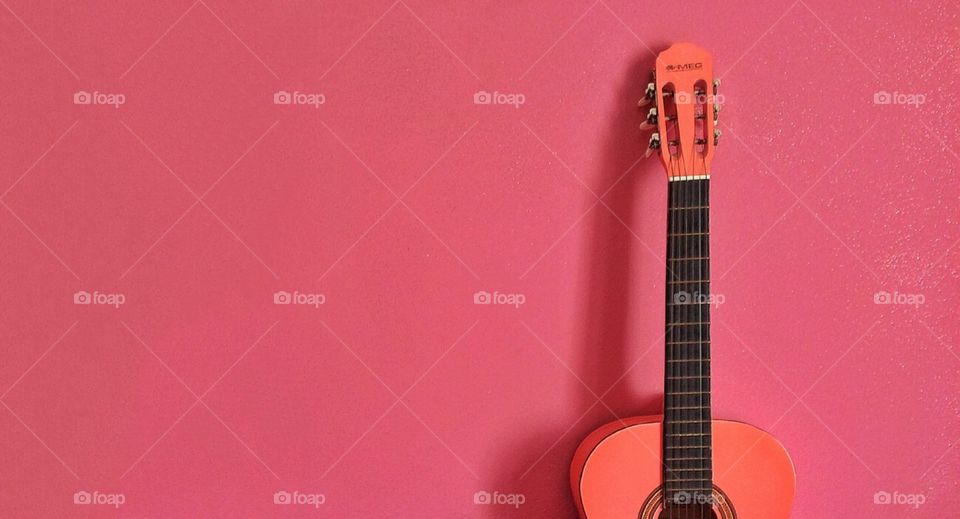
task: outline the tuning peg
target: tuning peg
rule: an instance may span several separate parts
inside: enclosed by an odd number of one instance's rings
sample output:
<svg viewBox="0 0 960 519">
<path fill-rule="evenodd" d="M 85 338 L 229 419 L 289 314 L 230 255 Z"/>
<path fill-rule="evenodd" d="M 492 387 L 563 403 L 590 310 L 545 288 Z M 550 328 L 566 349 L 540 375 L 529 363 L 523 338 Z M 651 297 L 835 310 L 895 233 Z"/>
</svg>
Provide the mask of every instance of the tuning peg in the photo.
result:
<svg viewBox="0 0 960 519">
<path fill-rule="evenodd" d="M 715 128 L 714 131 L 714 146 L 718 145 L 721 134 L 722 133 L 720 128 Z"/>
<path fill-rule="evenodd" d="M 652 81 L 648 83 L 648 84 L 645 90 L 645 98 L 651 101 L 655 98 L 656 92 L 656 82 Z"/>
<path fill-rule="evenodd" d="M 649 142 L 648 149 L 645 154 L 645 157 L 649 157 L 653 152 L 659 149 L 661 145 L 660 136 L 658 132 L 654 132 L 650 137 Z"/>
<path fill-rule="evenodd" d="M 721 109 L 721 105 L 718 103 L 714 103 L 713 107 L 714 109 L 714 124 L 715 122 L 715 125 L 719 118 L 719 116 Z"/>
<path fill-rule="evenodd" d="M 721 79 L 717 78 L 713 80 L 713 87 L 714 95 L 716 95 L 718 90 L 721 83 Z"/>
<path fill-rule="evenodd" d="M 656 86 L 655 82 L 650 82 L 647 86 L 645 91 L 644 98 L 638 102 L 638 107 L 642 108 L 649 104 L 654 100 L 656 92 Z"/>
<path fill-rule="evenodd" d="M 643 131 L 645 131 L 656 127 L 658 120 L 658 114 L 657 107 L 652 107 L 649 111 L 645 122 L 641 124 L 640 129 Z"/>
</svg>

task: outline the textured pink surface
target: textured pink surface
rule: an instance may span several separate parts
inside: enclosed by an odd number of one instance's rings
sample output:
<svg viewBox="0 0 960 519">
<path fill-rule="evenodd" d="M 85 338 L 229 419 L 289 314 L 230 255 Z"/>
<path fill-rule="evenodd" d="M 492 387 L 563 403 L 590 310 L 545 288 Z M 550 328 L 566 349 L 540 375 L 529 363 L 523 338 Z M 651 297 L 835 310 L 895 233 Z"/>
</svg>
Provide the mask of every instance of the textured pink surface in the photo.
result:
<svg viewBox="0 0 960 519">
<path fill-rule="evenodd" d="M 799 485 L 794 517 L 947 517 L 958 508 L 958 338 L 957 156 L 958 8 L 931 2 L 710 2 L 476 2 L 460 5 L 413 0 L 345 3 L 186 1 L 156 3 L 90 2 L 85 5 L 5 0 L 0 11 L 0 203 L 0 335 L 2 339 L 0 517 L 574 517 L 565 474 L 574 447 L 587 432 L 617 416 L 657 412 L 662 375 L 665 179 L 658 162 L 645 161 L 636 103 L 656 53 L 673 41 L 691 40 L 711 50 L 724 82 L 723 139 L 714 163 L 713 288 L 725 300 L 714 313 L 715 416 L 752 422 L 781 438 L 797 464 Z M 472 96 L 481 90 L 523 94 L 523 106 L 475 105 Z M 273 104 L 280 90 L 324 94 L 320 107 Z M 124 94 L 121 107 L 73 104 L 77 91 Z M 520 307 L 473 304 L 478 290 L 523 295 Z M 276 290 L 324 295 L 323 305 L 275 305 Z M 321 506 L 273 504 L 277 490 L 325 496 Z M 72 504 L 77 491 L 124 495 L 121 506 Z M 473 504 L 477 491 L 524 495 L 521 506 Z M 120 306 L 73 304 L 80 290 L 124 296 Z M 874 103 L 880 91 L 924 95 L 920 106 Z M 923 296 L 923 305 L 873 303 L 880 291 Z M 881 491 L 914 497 L 922 506 L 874 504 Z"/>
</svg>

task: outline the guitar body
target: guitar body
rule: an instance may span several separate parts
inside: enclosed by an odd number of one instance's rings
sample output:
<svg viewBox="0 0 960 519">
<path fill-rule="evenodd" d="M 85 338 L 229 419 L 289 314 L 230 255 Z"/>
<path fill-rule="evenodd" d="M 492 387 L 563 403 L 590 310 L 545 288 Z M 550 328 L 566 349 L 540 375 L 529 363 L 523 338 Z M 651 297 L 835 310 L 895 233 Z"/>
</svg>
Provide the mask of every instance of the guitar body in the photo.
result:
<svg viewBox="0 0 960 519">
<path fill-rule="evenodd" d="M 582 519 L 657 519 L 663 517 L 662 494 L 663 456 L 662 451 L 663 424 L 661 416 L 648 416 L 610 423 L 596 430 L 583 441 L 576 452 L 571 469 L 571 481 L 574 497 Z M 711 515 L 704 513 L 703 518 L 734 519 L 786 519 L 791 509 L 795 486 L 795 471 L 791 460 L 782 445 L 769 434 L 754 427 L 740 422 L 712 420 L 714 504 Z"/>
</svg>

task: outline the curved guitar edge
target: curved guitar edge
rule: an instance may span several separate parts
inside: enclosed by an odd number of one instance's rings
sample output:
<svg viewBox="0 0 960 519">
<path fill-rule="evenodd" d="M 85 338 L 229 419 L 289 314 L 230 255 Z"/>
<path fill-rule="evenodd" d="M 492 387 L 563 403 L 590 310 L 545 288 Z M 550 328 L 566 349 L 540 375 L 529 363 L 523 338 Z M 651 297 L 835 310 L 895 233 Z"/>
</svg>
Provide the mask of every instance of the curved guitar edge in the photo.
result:
<svg viewBox="0 0 960 519">
<path fill-rule="evenodd" d="M 581 484 L 584 470 L 588 459 L 598 445 L 606 438 L 617 432 L 639 424 L 654 423 L 661 423 L 663 418 L 661 415 L 645 415 L 610 422 L 596 429 L 582 441 L 576 450 L 571 465 L 571 486 L 574 500 L 581 518 L 586 519 L 586 514 L 583 506 Z"/>
<path fill-rule="evenodd" d="M 581 442 L 573 458 L 570 477 L 574 500 L 582 519 L 636 519 L 645 501 L 659 489 L 662 478 L 662 416 L 641 416 L 609 423 L 597 429 Z M 751 425 L 736 421 L 714 420 L 712 424 L 714 445 L 713 449 L 714 483 L 731 501 L 737 519 L 785 519 L 789 517 L 795 492 L 796 474 L 793 463 L 782 444 L 771 435 Z"/>
</svg>

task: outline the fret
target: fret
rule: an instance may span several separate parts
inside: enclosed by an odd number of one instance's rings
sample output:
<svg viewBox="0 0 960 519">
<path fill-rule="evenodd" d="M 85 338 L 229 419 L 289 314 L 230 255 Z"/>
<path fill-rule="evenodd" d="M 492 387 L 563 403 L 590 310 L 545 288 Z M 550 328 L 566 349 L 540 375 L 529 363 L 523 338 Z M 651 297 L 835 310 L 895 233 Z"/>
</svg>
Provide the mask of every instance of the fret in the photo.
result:
<svg viewBox="0 0 960 519">
<path fill-rule="evenodd" d="M 709 349 L 709 344 L 699 344 L 692 342 L 684 342 L 686 343 L 672 344 L 667 344 L 667 349 L 671 352 L 690 354 L 695 352 L 708 351 Z"/>
<path fill-rule="evenodd" d="M 666 436 L 677 437 L 700 437 L 705 436 L 705 433 L 665 433 Z"/>
<path fill-rule="evenodd" d="M 674 432 L 696 432 L 701 433 L 709 430 L 712 424 L 704 410 L 689 411 L 678 411 L 673 407 L 667 405 L 664 410 L 671 411 L 670 416 L 664 417 L 664 424 L 668 426 L 673 426 Z M 690 419 L 696 419 L 691 422 L 684 422 Z M 696 425 L 696 427 L 691 427 L 690 423 Z"/>
<path fill-rule="evenodd" d="M 664 419 L 664 423 L 666 428 L 675 433 L 693 434 L 705 436 L 711 431 L 710 422 L 699 412 L 672 413 L 679 416 Z"/>
<path fill-rule="evenodd" d="M 668 340 L 666 343 L 668 345 L 685 345 L 689 344 L 704 345 L 710 345 L 710 339 L 706 339 L 703 341 L 674 341 L 672 342 Z"/>
<path fill-rule="evenodd" d="M 673 406 L 668 403 L 664 406 L 665 413 L 669 415 L 664 417 L 664 424 L 671 425 L 677 424 L 682 419 L 698 418 L 697 424 L 705 424 L 709 417 L 705 414 L 706 408 L 694 410 L 684 410 L 676 408 L 682 406 Z M 703 405 L 707 402 L 683 402 L 684 406 L 693 405 Z M 678 425 L 674 429 L 687 427 L 687 424 Z M 699 431 L 704 429 L 699 427 L 694 430 Z"/>
<path fill-rule="evenodd" d="M 703 405 L 708 403 L 705 397 L 710 388 L 709 378 L 705 377 L 699 382 L 692 382 L 689 380 L 666 379 L 666 384 L 668 384 L 667 391 L 675 395 L 679 393 L 682 399 L 685 392 L 682 390 L 689 389 L 693 389 L 696 391 L 690 391 L 686 398 L 692 398 L 693 395 L 698 395 L 702 397 L 700 401 L 679 401 L 672 397 L 668 396 L 665 402 L 677 404 Z M 676 406 L 671 406 L 670 410 L 677 410 Z"/>
<path fill-rule="evenodd" d="M 669 376 L 665 377 L 667 383 L 673 383 L 673 387 L 678 389 L 691 388 L 689 387 L 698 388 L 709 389 L 710 375 L 706 370 L 702 370 L 702 374 L 699 376 L 691 376 L 673 377 Z M 702 394 L 704 391 L 700 391 Z"/>
<path fill-rule="evenodd" d="M 703 405 L 705 406 L 709 404 L 709 397 L 708 393 L 709 387 L 705 387 L 703 391 L 679 391 L 678 389 L 683 387 L 683 385 L 671 385 L 671 387 L 666 388 L 670 394 L 666 395 L 665 402 L 677 405 Z M 673 406 L 671 409 L 675 409 Z"/>
<path fill-rule="evenodd" d="M 675 323 L 675 325 L 670 325 L 668 329 L 668 334 L 672 335 L 679 339 L 693 339 L 698 335 L 707 335 L 709 332 L 709 325 L 705 324 L 694 324 L 691 326 L 687 326 L 682 323 Z M 681 352 L 701 351 L 696 348 L 691 349 L 688 347 L 693 345 L 687 345 L 687 349 L 682 345 L 675 347 L 668 347 L 665 349 L 669 352 Z M 702 350 L 705 356 L 709 353 L 709 345 L 704 344 Z"/>
<path fill-rule="evenodd" d="M 668 330 L 669 334 L 681 339 L 691 339 L 697 335 L 707 335 L 709 332 L 709 325 L 700 325 L 700 327 L 690 327 L 680 326 L 672 327 Z M 691 349 L 685 349 L 681 347 L 666 347 L 667 353 L 674 352 L 698 352 L 702 353 L 704 357 L 709 357 L 710 345 L 705 345 L 700 349 L 695 348 Z"/>
<path fill-rule="evenodd" d="M 704 405 L 707 403 L 705 397 L 707 396 L 705 392 L 695 391 L 682 392 L 673 390 L 675 388 L 669 387 L 667 389 L 669 394 L 665 395 L 665 401 L 673 404 L 681 403 L 687 405 Z M 688 399 L 688 401 L 678 402 L 679 399 Z"/>
<path fill-rule="evenodd" d="M 711 323 L 708 321 L 697 321 L 695 322 L 672 322 L 667 325 L 670 326 L 678 326 L 699 325 L 708 325 Z"/>
<path fill-rule="evenodd" d="M 675 252 L 674 256 L 685 256 L 691 253 L 699 253 L 696 255 L 709 255 L 709 232 L 702 232 L 707 229 L 689 229 L 682 232 L 670 233 L 667 236 L 667 243 L 675 246 L 681 244 L 689 244 L 690 247 L 683 249 L 673 248 L 667 250 Z"/>
<path fill-rule="evenodd" d="M 711 464 L 702 462 L 709 460 L 709 458 L 705 456 L 683 456 L 679 457 L 672 457 L 668 459 L 682 465 L 682 467 L 675 468 L 672 472 L 676 473 L 681 472 L 688 472 L 692 471 L 705 472 L 712 468 Z"/>
<path fill-rule="evenodd" d="M 695 254 L 690 257 L 678 257 L 667 259 L 668 269 L 672 275 L 677 280 L 695 280 L 705 278 L 709 276 L 710 266 L 710 258 Z"/>
<path fill-rule="evenodd" d="M 682 399 L 687 394 L 686 398 L 692 398 L 694 395 L 699 396 L 706 396 L 707 391 L 709 391 L 709 385 L 705 384 L 702 390 L 685 392 L 678 390 L 687 388 L 690 384 L 685 384 L 682 383 L 678 384 L 671 384 L 671 386 L 667 388 L 671 393 L 677 394 L 679 393 Z M 708 403 L 704 397 L 701 401 L 687 401 L 681 402 L 671 399 L 673 397 L 668 397 L 665 401 L 676 404 L 703 405 Z M 671 410 L 676 410 L 676 407 L 670 407 Z"/>
<path fill-rule="evenodd" d="M 703 205 L 699 206 L 677 207 L 672 207 L 668 209 L 672 211 L 677 210 L 684 210 L 703 209 L 707 209 L 710 207 L 707 205 Z"/>
<path fill-rule="evenodd" d="M 676 369 L 665 371 L 667 378 L 677 378 L 670 375 L 681 376 L 689 376 L 696 375 L 709 376 L 709 366 L 708 359 L 698 358 L 698 350 L 687 350 L 669 349 L 667 353 L 668 357 L 667 361 L 698 363 L 691 366 L 681 366 Z"/>
<path fill-rule="evenodd" d="M 708 233 L 697 233 L 695 234 L 686 234 L 672 235 L 668 236 L 667 245 L 667 251 L 670 258 L 674 258 L 690 256 L 710 256 L 709 239 Z"/>
<path fill-rule="evenodd" d="M 666 362 L 669 363 L 678 363 L 699 362 L 697 363 L 704 362 L 708 362 L 711 360 L 707 357 L 702 358 L 692 359 L 667 359 Z"/>
<path fill-rule="evenodd" d="M 696 283 L 708 283 L 711 281 L 708 279 L 691 279 L 689 280 L 671 280 L 666 283 L 669 285 L 683 284 Z"/>
<path fill-rule="evenodd" d="M 700 411 L 695 412 L 688 412 L 679 416 L 685 419 L 673 418 L 665 420 L 664 424 L 667 429 L 674 433 L 696 436 L 708 436 L 711 431 L 710 422 L 706 417 L 700 417 Z"/>
</svg>

